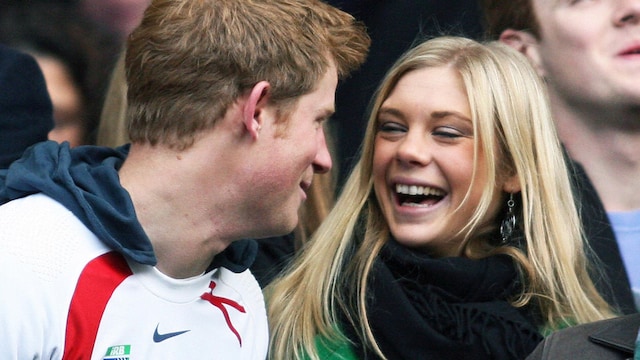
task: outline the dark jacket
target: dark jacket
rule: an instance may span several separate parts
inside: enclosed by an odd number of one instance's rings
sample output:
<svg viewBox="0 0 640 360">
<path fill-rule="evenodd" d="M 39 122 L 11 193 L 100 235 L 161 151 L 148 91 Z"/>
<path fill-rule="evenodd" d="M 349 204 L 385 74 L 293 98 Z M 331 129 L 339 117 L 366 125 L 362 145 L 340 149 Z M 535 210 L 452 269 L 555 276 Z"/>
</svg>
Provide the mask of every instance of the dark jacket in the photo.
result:
<svg viewBox="0 0 640 360">
<path fill-rule="evenodd" d="M 580 164 L 570 161 L 570 169 L 575 191 L 576 201 L 582 220 L 584 232 L 592 250 L 592 254 L 598 258 L 590 260 L 594 265 L 591 275 L 596 287 L 606 300 L 618 310 L 620 314 L 629 314 L 637 312 L 634 301 L 629 280 L 623 262 L 620 251 L 604 207 L 595 189 Z"/>
<path fill-rule="evenodd" d="M 617 360 L 632 359 L 634 355 L 635 344 L 640 324 L 640 314 L 633 314 L 612 319 L 585 324 L 561 330 L 549 336 L 528 356 L 525 360 L 560 360 L 569 359 L 592 360 Z"/>
</svg>

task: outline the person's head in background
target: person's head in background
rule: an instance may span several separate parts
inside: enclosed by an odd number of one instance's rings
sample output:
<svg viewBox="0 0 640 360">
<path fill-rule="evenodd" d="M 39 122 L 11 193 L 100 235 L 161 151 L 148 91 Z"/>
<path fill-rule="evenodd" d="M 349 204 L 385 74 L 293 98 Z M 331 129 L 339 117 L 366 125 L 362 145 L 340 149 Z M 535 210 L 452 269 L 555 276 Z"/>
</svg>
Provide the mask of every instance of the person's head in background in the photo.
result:
<svg viewBox="0 0 640 360">
<path fill-rule="evenodd" d="M 107 29 L 112 32 L 123 42 L 130 33 L 139 23 L 146 8 L 151 0 L 76 0 L 80 5 L 81 11 L 94 21 L 100 24 Z"/>
<path fill-rule="evenodd" d="M 73 146 L 94 143 L 95 134 L 107 79 L 116 56 L 116 43 L 113 37 L 101 31 L 90 21 L 81 15 L 76 5 L 70 2 L 26 1 L 5 1 L 0 12 L 0 43 L 31 54 L 41 67 L 54 108 L 55 128 L 49 133 L 49 139 L 60 142 L 67 141 Z"/>
<path fill-rule="evenodd" d="M 105 94 L 96 136 L 96 145 L 103 146 L 116 147 L 121 146 L 130 142 L 128 135 L 126 114 L 127 108 L 127 86 L 124 65 L 124 50 L 119 56 L 112 71 Z"/>
<path fill-rule="evenodd" d="M 0 45 L 0 169 L 6 168 L 14 161 L 20 157 L 26 148 L 38 142 L 47 140 L 47 135 L 53 126 L 53 114 L 51 101 L 48 94 L 42 72 L 33 58 L 28 55 L 7 47 Z"/>
<path fill-rule="evenodd" d="M 640 56 L 640 0 L 600 0 L 596 1 L 576 0 L 482 0 L 485 14 L 486 36 L 503 41 L 526 55 L 547 83 L 560 136 L 573 157 L 578 154 L 575 148 L 583 148 L 590 145 L 583 143 L 573 144 L 575 123 L 582 123 L 584 127 L 592 129 L 612 128 L 637 133 L 640 114 Z M 584 164 L 589 173 L 590 165 Z"/>
</svg>

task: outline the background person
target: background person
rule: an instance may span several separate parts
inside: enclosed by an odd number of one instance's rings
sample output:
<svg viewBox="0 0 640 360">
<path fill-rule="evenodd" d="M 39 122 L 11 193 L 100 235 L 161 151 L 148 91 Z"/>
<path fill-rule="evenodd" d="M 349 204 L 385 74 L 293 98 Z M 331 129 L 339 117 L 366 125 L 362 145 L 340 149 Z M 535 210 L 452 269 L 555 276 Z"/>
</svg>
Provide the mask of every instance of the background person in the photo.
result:
<svg viewBox="0 0 640 360">
<path fill-rule="evenodd" d="M 0 45 L 0 169 L 8 168 L 11 163 L 21 157 L 22 153 L 30 146 L 36 143 L 47 140 L 47 135 L 53 126 L 52 106 L 41 70 L 33 58 L 29 55 L 4 46 Z"/>
<path fill-rule="evenodd" d="M 121 46 L 110 34 L 105 32 L 80 12 L 77 5 L 71 2 L 34 0 L 26 1 L 0 0 L 0 43 L 30 54 L 35 58 L 42 70 L 54 110 L 55 127 L 50 132 L 49 139 L 60 142 L 67 141 L 73 146 L 95 144 L 95 135 L 108 78 L 116 58 L 115 51 Z"/>
<path fill-rule="evenodd" d="M 598 206 L 601 199 L 609 217 L 594 220 L 601 233 L 596 237 L 590 238 L 590 242 L 606 271 L 607 278 L 602 280 L 600 284 L 612 287 L 614 296 L 611 301 L 626 313 L 636 312 L 640 305 L 640 265 L 636 260 L 640 245 L 640 189 L 637 179 L 640 175 L 640 59 L 637 55 L 640 26 L 640 0 L 608 1 L 483 0 L 487 37 L 499 39 L 526 55 L 546 83 L 550 94 L 553 115 L 560 139 L 573 160 L 583 168 L 598 194 L 588 194 L 588 201 L 583 201 L 584 207 Z M 631 293 L 632 287 L 636 299 L 635 305 Z M 616 235 L 614 240 L 610 225 Z"/>
<path fill-rule="evenodd" d="M 79 5 L 82 12 L 93 21 L 102 25 L 102 27 L 115 34 L 120 41 L 124 43 L 127 37 L 135 28 L 140 22 L 144 11 L 151 1 L 149 0 L 75 0 Z"/>
</svg>

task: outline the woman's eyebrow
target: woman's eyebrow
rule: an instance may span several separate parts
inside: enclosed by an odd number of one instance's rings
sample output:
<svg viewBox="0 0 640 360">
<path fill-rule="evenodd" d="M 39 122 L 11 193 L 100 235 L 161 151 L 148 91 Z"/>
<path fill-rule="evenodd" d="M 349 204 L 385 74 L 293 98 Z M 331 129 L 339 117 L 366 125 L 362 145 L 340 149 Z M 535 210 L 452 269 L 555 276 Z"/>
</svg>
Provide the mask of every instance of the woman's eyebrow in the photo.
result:
<svg viewBox="0 0 640 360">
<path fill-rule="evenodd" d="M 472 122 L 470 121 L 472 120 L 465 115 L 456 111 L 435 111 L 430 114 L 433 118 L 435 118 L 440 119 L 448 117 L 455 117 L 460 119 L 461 120 Z"/>
<path fill-rule="evenodd" d="M 378 111 L 378 115 L 384 115 L 386 114 L 398 117 L 403 117 L 403 114 L 399 109 L 387 107 L 381 107 Z"/>
</svg>

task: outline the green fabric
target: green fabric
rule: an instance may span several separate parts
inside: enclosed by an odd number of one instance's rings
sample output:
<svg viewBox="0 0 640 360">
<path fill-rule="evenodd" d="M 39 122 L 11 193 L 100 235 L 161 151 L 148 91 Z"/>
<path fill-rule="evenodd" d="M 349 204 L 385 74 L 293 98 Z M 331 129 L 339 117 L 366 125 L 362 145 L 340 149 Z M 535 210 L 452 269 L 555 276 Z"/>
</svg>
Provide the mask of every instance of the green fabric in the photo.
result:
<svg viewBox="0 0 640 360">
<path fill-rule="evenodd" d="M 549 326 L 545 326 L 540 329 L 541 334 L 545 337 L 546 337 L 557 331 L 578 325 L 577 322 L 573 319 L 565 319 L 559 324 L 558 328 L 553 328 Z"/>
<path fill-rule="evenodd" d="M 325 360 L 359 360 L 351 344 L 346 340 L 330 343 L 326 340 L 318 336 L 316 338 L 316 346 L 320 359 Z M 306 357 L 307 360 L 310 358 Z"/>
</svg>

